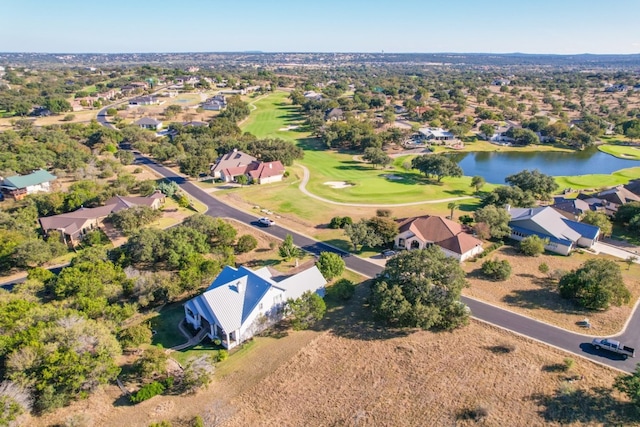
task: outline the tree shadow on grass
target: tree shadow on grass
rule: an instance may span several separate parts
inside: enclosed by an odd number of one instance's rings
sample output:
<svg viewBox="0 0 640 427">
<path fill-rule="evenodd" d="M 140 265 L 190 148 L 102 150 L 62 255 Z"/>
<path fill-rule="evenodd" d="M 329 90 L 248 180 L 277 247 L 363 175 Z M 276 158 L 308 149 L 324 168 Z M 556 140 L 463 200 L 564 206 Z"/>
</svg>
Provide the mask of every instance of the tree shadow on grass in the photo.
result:
<svg viewBox="0 0 640 427">
<path fill-rule="evenodd" d="M 545 421 L 557 423 L 562 425 L 575 423 L 588 424 L 601 424 L 622 425 L 635 424 L 638 419 L 638 413 L 631 404 L 619 400 L 613 397 L 611 388 L 599 387 L 590 390 L 574 389 L 573 383 L 565 383 L 565 386 L 561 388 L 551 395 L 538 394 L 532 395 L 531 399 L 541 407 L 539 414 Z"/>
<path fill-rule="evenodd" d="M 374 320 L 369 304 L 368 299 L 370 292 L 371 281 L 365 281 L 357 286 L 354 294 L 348 301 L 333 301 L 328 310 L 323 320 L 315 325 L 313 329 L 320 330 L 330 330 L 332 334 L 341 337 L 367 341 L 389 339 L 407 336 L 414 332 L 414 329 L 408 328 L 394 328 L 378 322 Z"/>
<path fill-rule="evenodd" d="M 512 305 L 523 308 L 532 309 L 538 309 L 542 308 L 556 312 L 568 314 L 580 314 L 585 315 L 591 313 L 590 311 L 580 308 L 570 301 L 563 299 L 551 287 L 541 287 L 537 289 L 515 290 L 510 294 L 503 297 L 503 302 Z"/>
</svg>

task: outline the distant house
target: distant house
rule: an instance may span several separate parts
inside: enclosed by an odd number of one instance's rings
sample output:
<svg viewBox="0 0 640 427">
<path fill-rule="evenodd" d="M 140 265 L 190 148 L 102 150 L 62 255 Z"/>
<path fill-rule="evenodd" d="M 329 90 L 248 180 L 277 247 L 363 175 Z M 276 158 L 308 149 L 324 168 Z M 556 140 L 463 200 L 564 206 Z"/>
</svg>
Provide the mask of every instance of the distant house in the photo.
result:
<svg viewBox="0 0 640 427">
<path fill-rule="evenodd" d="M 125 85 L 120 88 L 120 91 L 125 94 L 129 94 L 133 92 L 146 90 L 148 88 L 148 84 L 143 82 L 134 82 L 129 84 Z"/>
<path fill-rule="evenodd" d="M 562 197 L 554 197 L 554 204 L 551 206 L 558 211 L 563 215 L 573 219 L 578 220 L 582 218 L 587 211 L 594 210 L 591 205 L 584 200 L 578 198 L 572 199 L 566 199 Z"/>
<path fill-rule="evenodd" d="M 445 255 L 451 257 L 455 258 L 461 262 L 479 254 L 483 251 L 482 241 L 465 232 L 462 225 L 442 217 L 425 215 L 427 216 L 412 217 L 399 222 L 399 232 L 394 241 L 396 248 L 409 250 L 418 249 L 424 249 L 429 246 L 434 244 L 440 247 Z"/>
<path fill-rule="evenodd" d="M 236 149 L 219 157 L 215 164 L 211 167 L 210 171 L 210 175 L 217 179 L 221 178 L 221 172 L 226 169 L 228 169 L 246 166 L 253 162 L 257 161 L 256 157 L 251 156 Z"/>
<path fill-rule="evenodd" d="M 220 111 L 226 108 L 227 104 L 225 96 L 221 95 L 217 95 L 207 100 L 200 106 L 205 110 L 214 111 Z"/>
<path fill-rule="evenodd" d="M 394 110 L 394 113 L 397 114 L 402 114 L 407 112 L 407 110 L 404 106 L 400 105 L 395 105 L 393 106 Z"/>
<path fill-rule="evenodd" d="M 282 181 L 284 175 L 285 169 L 283 165 L 280 161 L 275 161 L 271 162 L 258 162 L 255 168 L 248 171 L 250 177 L 250 181 L 259 184 L 264 184 Z"/>
<path fill-rule="evenodd" d="M 599 211 L 603 212 L 609 216 L 614 216 L 620 206 L 632 202 L 636 202 L 640 201 L 640 196 L 627 188 L 633 186 L 631 182 L 625 186 L 620 185 L 597 193 L 592 194 L 582 193 L 578 194 L 577 199 L 581 200 L 588 204 L 591 210 Z"/>
<path fill-rule="evenodd" d="M 81 208 L 75 211 L 63 214 L 39 218 L 38 220 L 44 233 L 50 237 L 53 232 L 58 232 L 62 241 L 71 246 L 77 245 L 87 233 L 101 227 L 104 219 L 113 211 L 114 205 L 105 205 L 105 206 L 94 208 Z"/>
<path fill-rule="evenodd" d="M 209 123 L 200 121 L 191 121 L 187 122 L 183 122 L 182 125 L 185 127 L 206 127 L 210 124 Z"/>
<path fill-rule="evenodd" d="M 157 191 L 148 197 L 133 197 L 115 196 L 107 200 L 104 206 L 93 208 L 81 208 L 75 211 L 62 214 L 39 218 L 38 220 L 44 233 L 50 237 L 53 231 L 59 233 L 61 240 L 65 243 L 71 246 L 77 245 L 88 232 L 101 228 L 104 220 L 107 216 L 113 213 L 136 206 L 147 206 L 153 209 L 159 209 L 164 202 L 165 197 L 161 192 Z"/>
<path fill-rule="evenodd" d="M 137 106 L 156 105 L 160 103 L 158 99 L 152 96 L 142 96 L 140 97 L 132 98 L 129 102 L 129 107 Z"/>
<path fill-rule="evenodd" d="M 23 198 L 27 195 L 42 192 L 50 192 L 50 185 L 57 177 L 42 169 L 41 169 L 26 175 L 17 175 L 5 178 L 0 184 L 0 188 L 2 192 L 8 194 L 16 200 L 19 200 Z"/>
<path fill-rule="evenodd" d="M 219 339 L 225 348 L 230 349 L 249 339 L 269 325 L 283 317 L 286 300 L 299 298 L 306 291 L 316 292 L 323 297 L 326 281 L 316 266 L 310 268 L 294 275 L 281 278 L 276 276 L 266 267 L 254 271 L 244 267 L 234 268 L 227 265 L 202 295 L 188 301 L 185 305 L 185 321 L 198 330 L 204 329 L 210 339 Z"/>
<path fill-rule="evenodd" d="M 510 80 L 506 79 L 494 79 L 491 84 L 495 86 L 506 86 L 510 84 Z"/>
<path fill-rule="evenodd" d="M 441 128 L 425 127 L 427 128 L 420 128 L 419 131 L 428 141 L 451 141 L 455 140 L 455 135 L 452 133 Z"/>
<path fill-rule="evenodd" d="M 511 238 L 515 240 L 520 241 L 529 236 L 535 235 L 550 240 L 544 249 L 567 256 L 576 247 L 590 248 L 595 244 L 600 235 L 599 227 L 571 220 L 567 218 L 553 208 L 548 206 L 533 208 L 507 208 L 511 218 L 509 225 L 511 229 Z"/>
<path fill-rule="evenodd" d="M 268 162 L 260 162 L 256 160 L 247 165 L 225 168 L 220 171 L 220 179 L 226 182 L 231 182 L 236 181 L 237 177 L 242 175 L 247 176 L 249 182 L 260 184 L 264 184 L 281 181 L 284 175 L 285 169 L 280 161 Z"/>
<path fill-rule="evenodd" d="M 307 99 L 309 99 L 318 101 L 322 99 L 322 95 L 314 91 L 307 91 L 302 95 Z"/>
<path fill-rule="evenodd" d="M 105 201 L 105 206 L 113 205 L 112 213 L 118 212 L 122 210 L 137 206 L 146 206 L 153 209 L 160 209 L 164 203 L 166 198 L 164 194 L 157 189 L 154 193 L 147 197 L 133 196 L 121 196 L 117 195 Z"/>
<path fill-rule="evenodd" d="M 163 122 L 153 118 L 148 117 L 144 117 L 133 123 L 137 126 L 144 129 L 152 130 L 156 130 L 156 131 L 161 129 L 163 125 Z"/>
<path fill-rule="evenodd" d="M 331 108 L 325 112 L 325 121 L 336 121 L 343 120 L 345 116 L 344 111 L 340 108 Z"/>
<path fill-rule="evenodd" d="M 110 100 L 115 98 L 119 92 L 115 89 L 110 89 L 105 91 L 97 93 L 95 97 L 101 98 L 106 100 Z"/>
<path fill-rule="evenodd" d="M 244 95 L 246 94 L 246 90 L 244 89 L 227 89 L 219 92 L 219 94 L 224 95 Z"/>
<path fill-rule="evenodd" d="M 617 92 L 625 92 L 628 90 L 628 86 L 627 86 L 623 84 L 616 84 L 608 86 L 605 88 L 605 92 L 610 92 L 608 93 Z"/>
</svg>

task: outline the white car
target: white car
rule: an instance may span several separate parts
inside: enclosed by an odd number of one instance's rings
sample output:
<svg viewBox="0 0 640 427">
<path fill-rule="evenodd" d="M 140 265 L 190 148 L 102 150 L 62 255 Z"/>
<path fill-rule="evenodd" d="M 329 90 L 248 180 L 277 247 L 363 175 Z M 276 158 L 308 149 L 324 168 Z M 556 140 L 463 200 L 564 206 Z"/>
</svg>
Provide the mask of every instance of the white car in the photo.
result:
<svg viewBox="0 0 640 427">
<path fill-rule="evenodd" d="M 275 225 L 275 221 L 271 220 L 272 219 L 265 217 L 263 217 L 258 219 L 258 224 L 262 226 L 267 227 L 274 225 Z"/>
</svg>

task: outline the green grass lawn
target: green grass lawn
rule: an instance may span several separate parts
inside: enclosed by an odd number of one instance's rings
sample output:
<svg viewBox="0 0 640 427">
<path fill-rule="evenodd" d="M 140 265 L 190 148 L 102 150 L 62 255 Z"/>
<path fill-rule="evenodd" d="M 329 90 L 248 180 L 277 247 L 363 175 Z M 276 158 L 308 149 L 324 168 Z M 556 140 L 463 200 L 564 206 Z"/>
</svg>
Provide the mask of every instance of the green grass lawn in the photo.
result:
<svg viewBox="0 0 640 427">
<path fill-rule="evenodd" d="M 640 167 L 635 167 L 616 171 L 611 174 L 595 174 L 575 176 L 556 177 L 555 179 L 561 189 L 565 188 L 580 189 L 596 189 L 613 186 L 626 183 L 633 179 L 640 177 Z"/>
<path fill-rule="evenodd" d="M 185 315 L 182 302 L 178 302 L 165 307 L 158 313 L 150 318 L 151 329 L 156 331 L 152 339 L 152 344 L 155 345 L 161 344 L 164 348 L 169 348 L 186 342 L 188 340 L 179 332 L 178 325 Z"/>
<path fill-rule="evenodd" d="M 631 146 L 617 145 L 605 144 L 607 145 L 599 145 L 598 150 L 616 157 L 624 159 L 640 160 L 640 148 Z"/>
<path fill-rule="evenodd" d="M 277 91 L 255 101 L 250 102 L 256 107 L 240 127 L 245 132 L 249 132 L 259 138 L 280 138 L 289 141 L 295 141 L 300 138 L 307 137 L 308 132 L 302 132 L 298 129 L 290 130 L 280 130 L 292 126 L 299 126 L 303 124 L 304 118 L 299 111 L 299 107 L 290 104 L 287 92 Z"/>
</svg>

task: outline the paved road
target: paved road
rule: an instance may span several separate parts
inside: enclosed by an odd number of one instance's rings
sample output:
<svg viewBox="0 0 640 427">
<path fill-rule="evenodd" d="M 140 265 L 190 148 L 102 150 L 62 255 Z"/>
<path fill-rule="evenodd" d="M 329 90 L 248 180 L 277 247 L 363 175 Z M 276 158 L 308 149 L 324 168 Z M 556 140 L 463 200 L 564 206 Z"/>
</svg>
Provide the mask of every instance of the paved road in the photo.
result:
<svg viewBox="0 0 640 427">
<path fill-rule="evenodd" d="M 564 350 L 631 373 L 635 368 L 635 359 L 623 360 L 618 357 L 605 351 L 596 351 L 590 344 L 592 337 L 567 331 L 471 298 L 463 297 L 463 301 L 471 308 L 474 318 L 493 324 Z M 208 207 L 207 214 L 216 217 L 228 217 L 244 223 L 256 226 L 257 217 L 223 203 L 173 171 L 158 164 L 143 156 L 136 155 L 136 161 L 149 167 L 161 175 L 177 183 L 185 191 Z M 288 234 L 292 234 L 295 244 L 310 252 L 317 254 L 323 251 L 335 252 L 343 255 L 347 267 L 367 277 L 374 277 L 384 269 L 378 265 L 315 240 L 291 230 L 288 230 L 276 225 L 262 230 L 281 239 Z M 620 335 L 621 341 L 640 350 L 640 315 L 635 311 L 624 333 Z"/>
</svg>

